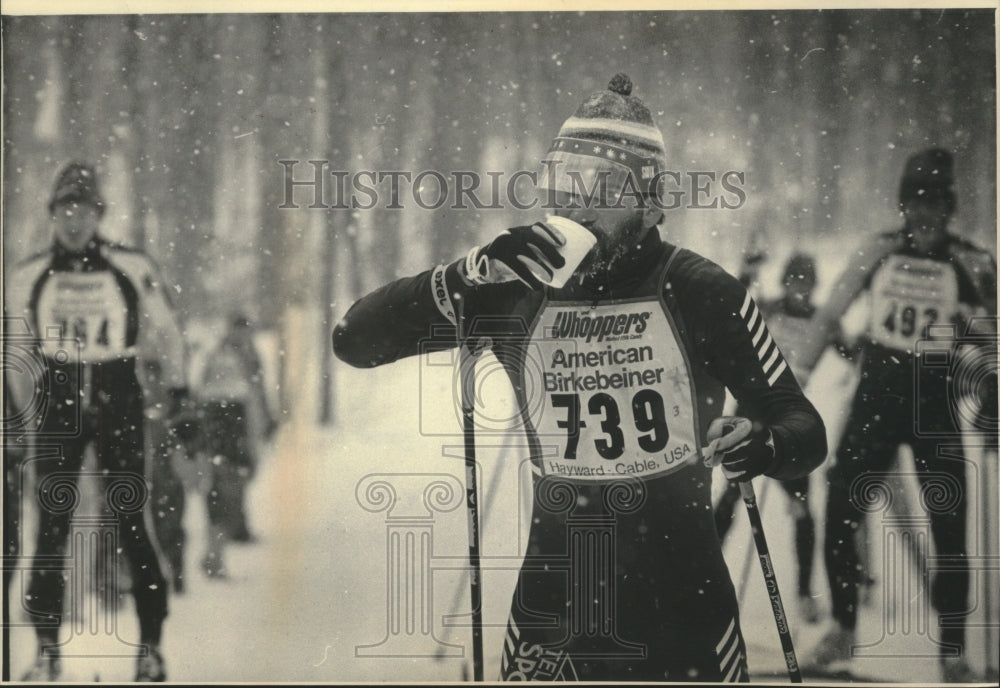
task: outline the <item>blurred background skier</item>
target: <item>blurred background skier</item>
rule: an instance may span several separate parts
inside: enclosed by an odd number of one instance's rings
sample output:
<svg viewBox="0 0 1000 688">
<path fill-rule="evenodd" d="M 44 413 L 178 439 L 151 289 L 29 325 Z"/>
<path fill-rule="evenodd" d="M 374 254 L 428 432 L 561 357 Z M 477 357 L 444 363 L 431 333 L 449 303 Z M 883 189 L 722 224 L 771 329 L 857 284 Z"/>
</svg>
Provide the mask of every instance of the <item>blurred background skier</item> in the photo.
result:
<svg viewBox="0 0 1000 688">
<path fill-rule="evenodd" d="M 224 562 L 225 542 L 252 543 L 257 539 L 248 524 L 246 510 L 246 487 L 256 472 L 262 448 L 261 444 L 273 436 L 278 424 L 271 412 L 264 385 L 261 361 L 254 344 L 252 323 L 244 313 L 235 313 L 228 319 L 226 331 L 220 342 L 206 357 L 198 393 L 204 426 L 203 449 L 211 465 L 211 481 L 207 496 L 209 527 L 207 550 L 202 560 L 202 569 L 210 578 L 225 578 L 228 574 Z"/>
<path fill-rule="evenodd" d="M 812 366 L 836 333 L 840 319 L 862 292 L 870 294 L 871 304 L 862 344 L 860 378 L 843 436 L 828 475 L 824 550 L 834 623 L 817 647 L 809 664 L 821 668 L 850 659 L 856 632 L 860 568 L 855 533 L 864 515 L 851 492 L 851 485 L 868 474 L 888 472 L 900 444 L 910 445 L 921 485 L 944 473 L 957 488 L 948 492 L 944 508 L 927 508 L 936 555 L 966 558 L 966 464 L 954 442 L 962 430 L 950 402 L 953 392 L 949 366 L 937 366 L 919 356 L 917 342 L 937 338 L 935 351 L 947 355 L 953 352 L 970 322 L 982 323 L 995 334 L 996 300 L 996 264 L 990 253 L 947 231 L 956 207 L 952 154 L 936 147 L 912 155 L 905 164 L 898 195 L 903 224 L 899 229 L 879 234 L 862 247 L 835 283 L 831 295 L 817 314 L 817 333 L 802 362 Z M 940 647 L 941 676 L 945 682 L 971 681 L 974 677 L 964 656 L 965 626 L 970 571 L 967 567 L 938 572 L 931 586 L 931 600 L 938 613 L 952 620 L 941 628 Z M 939 457 L 937 435 L 950 438 L 949 457 Z M 943 335 L 934 327 L 945 325 Z"/>
<path fill-rule="evenodd" d="M 778 299 L 758 299 L 758 307 L 774 339 L 779 346 L 800 385 L 805 388 L 811 371 L 800 365 L 800 352 L 804 342 L 812 334 L 812 318 L 816 310 L 812 300 L 817 281 L 815 260 L 810 254 L 794 253 L 787 262 L 782 275 L 783 293 Z M 815 526 L 809 503 L 809 475 L 778 482 L 789 497 L 789 510 L 794 522 L 794 538 L 797 567 L 797 599 L 800 616 L 810 624 L 819 621 L 819 608 L 812 594 L 811 584 L 815 544 Z M 716 527 L 721 540 L 725 539 L 733 522 L 736 505 L 742 502 L 737 482 L 730 482 L 715 508 Z M 760 266 L 767 254 L 761 250 L 752 250 L 747 253 L 740 271 L 739 280 L 750 289 L 756 283 Z M 743 415 L 738 407 L 735 415 Z"/>
<path fill-rule="evenodd" d="M 183 525 L 186 503 L 185 487 L 174 463 L 178 460 L 186 460 L 198 432 L 196 418 L 173 429 L 167 416 L 169 409 L 169 391 L 162 378 L 162 368 L 158 361 L 148 360 L 142 363 L 142 381 L 145 399 L 145 434 L 146 450 L 150 458 L 152 473 L 151 507 L 157 540 L 169 564 L 173 591 L 181 594 L 185 588 L 184 558 L 187 535 Z"/>
<path fill-rule="evenodd" d="M 38 433 L 49 444 L 59 444 L 58 456 L 33 461 L 38 485 L 38 529 L 27 606 L 33 614 L 38 644 L 38 660 L 23 678 L 32 681 L 57 680 L 61 671 L 59 636 L 66 583 L 64 572 L 44 565 L 50 557 L 67 557 L 67 541 L 73 509 L 58 508 L 58 496 L 45 488 L 46 477 L 79 473 L 87 447 L 95 446 L 98 470 L 138 475 L 145 486 L 148 477 L 144 439 L 144 395 L 137 376 L 137 362 L 148 356 L 160 360 L 171 424 L 182 424 L 188 407 L 184 373 L 185 349 L 180 328 L 157 265 L 144 252 L 107 242 L 98 231 L 105 207 L 93 166 L 72 162 L 59 173 L 48 206 L 55 234 L 50 248 L 22 262 L 8 279 L 4 305 L 8 315 L 27 318 L 38 341 L 53 382 Z M 167 678 L 161 648 L 162 626 L 167 613 L 168 589 L 154 533 L 146 526 L 151 502 L 147 497 L 139 509 L 116 508 L 118 542 L 129 562 L 142 647 L 137 662 L 135 681 L 161 681 Z"/>
</svg>

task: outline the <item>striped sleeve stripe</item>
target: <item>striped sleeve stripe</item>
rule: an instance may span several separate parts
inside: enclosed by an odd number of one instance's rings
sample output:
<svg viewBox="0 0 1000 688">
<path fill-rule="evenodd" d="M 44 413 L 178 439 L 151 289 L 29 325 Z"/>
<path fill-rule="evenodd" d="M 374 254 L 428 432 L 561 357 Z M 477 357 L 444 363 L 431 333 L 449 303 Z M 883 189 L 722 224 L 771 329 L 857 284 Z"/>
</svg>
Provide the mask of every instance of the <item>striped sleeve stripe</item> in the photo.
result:
<svg viewBox="0 0 1000 688">
<path fill-rule="evenodd" d="M 764 374 L 768 376 L 769 386 L 773 385 L 778 376 L 780 376 L 780 370 L 785 369 L 786 365 L 777 346 L 774 346 L 774 352 L 762 366 Z"/>
<path fill-rule="evenodd" d="M 777 380 L 787 367 L 786 363 L 782 360 L 780 364 L 776 370 L 771 374 L 768 380 L 769 386 L 773 386 Z"/>
<path fill-rule="evenodd" d="M 780 356 L 780 352 L 775 344 L 773 347 L 773 351 L 770 356 L 764 364 L 765 371 L 773 370 L 776 365 L 776 361 Z"/>
<path fill-rule="evenodd" d="M 742 306 L 740 310 L 740 316 L 745 318 L 748 310 L 752 304 L 752 300 L 749 293 L 747 293 L 744 301 Z"/>
<path fill-rule="evenodd" d="M 723 648 L 726 644 L 733 632 L 735 628 L 735 618 L 731 620 L 731 621 L 727 629 L 724 633 L 722 638 L 719 642 L 716 647 L 716 653 L 721 654 Z"/>
<path fill-rule="evenodd" d="M 772 349 L 776 350 L 777 348 L 774 343 L 768 331 L 765 337 L 759 346 L 755 347 L 759 360 L 763 362 L 770 353 Z"/>
<path fill-rule="evenodd" d="M 756 347 L 766 332 L 766 328 L 763 319 L 755 309 L 755 317 L 748 329 L 749 329 L 752 335 L 752 345 Z"/>
<path fill-rule="evenodd" d="M 739 671 L 741 666 L 739 659 L 740 655 L 729 670 L 723 680 L 725 683 L 733 682 Z"/>
<path fill-rule="evenodd" d="M 508 617 L 508 627 L 504 637 L 504 643 L 501 661 L 501 672 L 506 673 L 510 662 L 514 657 L 516 650 L 515 639 L 519 637 L 519 632 L 511 614 Z"/>
<path fill-rule="evenodd" d="M 730 642 L 730 647 L 724 658 L 721 661 L 720 665 L 723 670 L 730 665 L 730 661 L 735 653 L 736 653 L 739 646 L 739 644 L 734 637 L 732 642 Z"/>
<path fill-rule="evenodd" d="M 773 356 L 773 360 L 769 359 L 768 363 L 764 364 L 763 368 L 764 372 L 769 378 L 784 362 L 779 350 L 775 346 L 775 356 Z"/>
<path fill-rule="evenodd" d="M 751 344 L 761 363 L 762 371 L 767 378 L 769 386 L 773 386 L 787 366 L 779 349 L 767 329 L 763 316 L 749 294 L 748 292 L 740 309 L 740 315 L 743 320 L 751 339 Z"/>
<path fill-rule="evenodd" d="M 740 636 L 735 627 L 735 618 L 733 618 L 721 639 L 716 646 L 716 654 L 719 659 L 719 670 L 724 682 L 731 682 L 738 679 L 742 675 L 745 664 L 744 656 L 741 646 Z"/>
</svg>

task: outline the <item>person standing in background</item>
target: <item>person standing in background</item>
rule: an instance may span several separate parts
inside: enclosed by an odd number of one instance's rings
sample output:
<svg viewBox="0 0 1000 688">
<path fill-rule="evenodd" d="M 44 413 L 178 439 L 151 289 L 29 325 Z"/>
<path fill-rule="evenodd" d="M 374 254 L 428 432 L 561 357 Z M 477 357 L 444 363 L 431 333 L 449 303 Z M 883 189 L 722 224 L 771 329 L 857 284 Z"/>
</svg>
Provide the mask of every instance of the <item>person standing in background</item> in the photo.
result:
<svg viewBox="0 0 1000 688">
<path fill-rule="evenodd" d="M 208 547 L 202 562 L 202 570 L 211 578 L 223 578 L 228 575 L 223 559 L 225 541 L 251 543 L 257 540 L 249 527 L 246 510 L 246 487 L 256 472 L 260 457 L 261 442 L 272 437 L 277 428 L 277 422 L 271 412 L 264 386 L 262 365 L 253 340 L 253 330 L 249 320 L 243 313 L 236 313 L 228 320 L 226 333 L 219 344 L 207 355 L 198 394 L 204 426 L 204 450 L 211 464 L 211 482 L 207 498 L 209 521 Z"/>
<path fill-rule="evenodd" d="M 812 300 L 817 280 L 815 259 L 806 253 L 796 253 L 787 261 L 782 279 L 783 293 L 779 299 L 757 301 L 760 312 L 800 385 L 805 387 L 811 371 L 803 368 L 799 363 L 799 354 L 804 342 L 812 333 L 812 318 L 816 310 Z M 816 623 L 819 619 L 819 608 L 812 594 L 811 584 L 815 544 L 815 526 L 809 503 L 809 475 L 790 480 L 778 482 L 789 497 L 789 510 L 794 522 L 794 542 L 798 570 L 797 583 L 797 598 L 799 611 L 803 619 L 809 623 Z M 736 506 L 741 500 L 738 484 L 730 482 L 715 508 L 715 520 L 720 539 L 724 540 L 732 525 Z M 745 260 L 739 278 L 748 288 L 754 283 L 763 254 L 753 253 Z M 735 415 L 743 415 L 738 407 Z"/>
<path fill-rule="evenodd" d="M 87 446 L 94 445 L 99 470 L 136 478 L 137 504 L 109 505 L 117 512 L 118 544 L 128 559 L 133 581 L 132 590 L 139 622 L 141 647 L 135 674 L 135 681 L 163 681 L 167 677 L 161 647 L 163 623 L 168 611 L 168 588 L 154 534 L 148 524 L 149 508 L 144 424 L 144 395 L 137 376 L 138 361 L 150 356 L 160 361 L 171 423 L 181 423 L 188 405 L 184 373 L 186 352 L 180 326 L 158 267 L 145 252 L 108 242 L 98 232 L 105 206 L 93 166 L 71 162 L 58 175 L 48 207 L 55 232 L 51 247 L 21 263 L 6 280 L 5 313 L 28 320 L 53 382 L 38 433 L 48 444 L 59 443 L 59 456 L 33 462 L 36 472 L 39 521 L 33 568 L 26 605 L 34 615 L 39 659 L 22 679 L 32 681 L 58 680 L 61 670 L 59 634 L 66 583 L 64 572 L 45 567 L 46 558 L 66 556 L 72 509 L 65 509 L 55 486 L 67 474 L 78 476 Z"/>
<path fill-rule="evenodd" d="M 834 623 L 816 649 L 809 664 L 822 668 L 850 659 L 855 642 L 861 571 L 855 535 L 864 514 L 850 488 L 862 477 L 888 471 L 900 445 L 910 445 L 921 485 L 944 474 L 955 489 L 948 489 L 947 508 L 926 508 L 937 556 L 966 558 L 966 464 L 959 446 L 950 447 L 948 456 L 939 456 L 939 435 L 952 446 L 962 430 L 950 401 L 953 394 L 951 368 L 933 363 L 956 352 L 969 328 L 985 327 L 992 340 L 992 351 L 984 352 L 984 361 L 996 357 L 996 261 L 987 251 L 949 232 L 948 225 L 956 209 L 953 156 L 946 150 L 931 147 L 908 158 L 900 182 L 898 201 L 903 223 L 900 228 L 876 235 L 863 246 L 835 282 L 830 297 L 816 315 L 816 332 L 803 356 L 804 364 L 812 366 L 835 336 L 840 319 L 863 292 L 871 295 L 871 307 L 862 340 L 860 377 L 842 438 L 828 476 L 824 550 Z M 930 589 L 933 608 L 953 621 L 940 629 L 940 671 L 944 682 L 969 682 L 975 679 L 965 659 L 965 615 L 968 608 L 969 567 L 954 567 L 937 572 Z M 986 395 L 983 404 L 995 406 L 996 400 Z M 934 345 L 920 350 L 918 343 Z"/>
</svg>

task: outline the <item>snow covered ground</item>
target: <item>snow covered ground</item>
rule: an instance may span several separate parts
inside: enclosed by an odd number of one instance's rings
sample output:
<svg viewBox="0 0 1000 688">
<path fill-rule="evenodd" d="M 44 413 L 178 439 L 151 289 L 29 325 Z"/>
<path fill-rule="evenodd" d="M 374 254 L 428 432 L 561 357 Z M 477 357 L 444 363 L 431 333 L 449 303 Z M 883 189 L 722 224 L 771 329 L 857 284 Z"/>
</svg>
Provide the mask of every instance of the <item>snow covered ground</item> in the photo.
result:
<svg viewBox="0 0 1000 688">
<path fill-rule="evenodd" d="M 289 682 L 458 681 L 470 674 L 470 629 L 445 624 L 445 617 L 468 609 L 468 583 L 460 571 L 467 549 L 463 464 L 456 456 L 462 438 L 421 435 L 421 429 L 458 429 L 450 399 L 452 368 L 430 359 L 412 359 L 379 369 L 362 371 L 336 366 L 337 422 L 328 428 L 315 424 L 315 357 L 288 357 L 310 363 L 289 371 L 296 410 L 293 421 L 284 425 L 250 490 L 250 521 L 261 540 L 253 546 L 229 546 L 226 555 L 231 578 L 225 582 L 206 579 L 196 565 L 204 550 L 205 516 L 204 499 L 188 493 L 187 592 L 172 596 L 163 645 L 170 681 Z M 497 677 L 503 631 L 524 537 L 524 471 L 516 450 L 504 449 L 501 436 L 485 439 L 479 455 L 483 534 L 486 679 Z M 938 635 L 935 613 L 930 612 L 926 629 L 914 621 L 929 605 L 915 574 L 903 578 L 913 584 L 905 592 L 884 589 L 881 525 L 873 522 L 872 566 L 878 580 L 870 606 L 862 608 L 858 643 L 879 645 L 894 657 L 856 657 L 853 668 L 858 674 L 889 682 L 939 681 L 933 638 Z M 724 550 L 738 591 L 748 573 L 741 613 L 752 676 L 784 682 L 784 663 L 757 561 L 745 565 L 750 539 L 745 516 L 739 513 Z M 63 624 L 65 681 L 130 681 L 135 658 L 108 656 L 133 652 L 126 643 L 138 641 L 131 599 L 126 596 L 109 629 L 102 624 L 73 636 L 71 624 Z M 818 642 L 824 626 L 804 624 L 796 611 L 791 521 L 783 492 L 758 480 L 766 530 L 800 659 Z M 833 431 L 850 381 L 837 361 L 825 359 L 812 384 L 822 392 L 813 396 Z M 17 679 L 33 660 L 33 631 L 24 625 L 13 629 L 11 675 Z M 982 669 L 985 652 L 982 604 L 970 619 L 968 654 L 974 669 Z M 817 547 L 813 586 L 822 608 L 828 603 L 821 548 Z M 813 474 L 813 511 L 819 520 L 824 492 L 823 468 Z M 493 398 L 505 396 L 497 375 L 486 375 L 483 383 Z M 422 566 L 395 566 L 395 562 L 419 561 L 428 560 L 432 574 L 424 580 Z M 883 602 L 888 594 L 889 617 L 901 622 L 887 635 Z M 395 595 L 389 580 L 401 580 L 398 590 L 420 590 L 417 596 Z M 20 582 L 15 580 L 13 619 L 24 621 L 16 605 Z M 972 602 L 980 601 L 984 585 L 973 580 Z M 323 341 L 311 331 L 302 341 Z"/>
</svg>

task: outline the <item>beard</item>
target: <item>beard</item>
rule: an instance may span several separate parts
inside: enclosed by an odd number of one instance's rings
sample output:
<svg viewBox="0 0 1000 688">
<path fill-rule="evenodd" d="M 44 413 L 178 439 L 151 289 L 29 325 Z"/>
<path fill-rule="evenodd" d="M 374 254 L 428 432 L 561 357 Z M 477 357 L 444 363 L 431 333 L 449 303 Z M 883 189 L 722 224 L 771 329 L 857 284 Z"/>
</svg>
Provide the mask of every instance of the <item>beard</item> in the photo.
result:
<svg viewBox="0 0 1000 688">
<path fill-rule="evenodd" d="M 642 214 L 638 213 L 609 232 L 600 229 L 592 230 L 597 237 L 597 242 L 581 268 L 583 274 L 591 276 L 611 270 L 618 262 L 635 248 L 645 231 Z"/>
</svg>

